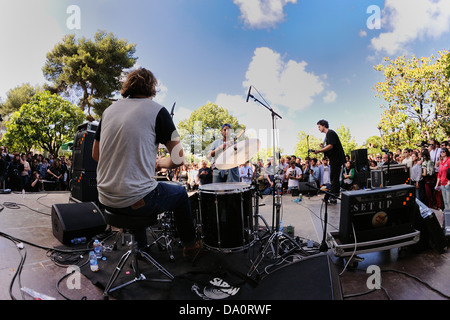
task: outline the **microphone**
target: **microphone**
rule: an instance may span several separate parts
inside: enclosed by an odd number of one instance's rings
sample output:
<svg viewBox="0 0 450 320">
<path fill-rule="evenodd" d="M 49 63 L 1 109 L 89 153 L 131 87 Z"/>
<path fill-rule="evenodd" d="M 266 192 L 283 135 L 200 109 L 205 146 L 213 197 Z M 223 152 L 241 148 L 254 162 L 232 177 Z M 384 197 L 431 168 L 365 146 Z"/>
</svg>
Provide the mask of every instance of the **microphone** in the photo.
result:
<svg viewBox="0 0 450 320">
<path fill-rule="evenodd" d="M 250 101 L 249 100 L 250 95 L 251 96 L 250 92 L 251 94 L 251 90 L 252 86 L 250 86 L 248 92 L 246 102 Z"/>
</svg>

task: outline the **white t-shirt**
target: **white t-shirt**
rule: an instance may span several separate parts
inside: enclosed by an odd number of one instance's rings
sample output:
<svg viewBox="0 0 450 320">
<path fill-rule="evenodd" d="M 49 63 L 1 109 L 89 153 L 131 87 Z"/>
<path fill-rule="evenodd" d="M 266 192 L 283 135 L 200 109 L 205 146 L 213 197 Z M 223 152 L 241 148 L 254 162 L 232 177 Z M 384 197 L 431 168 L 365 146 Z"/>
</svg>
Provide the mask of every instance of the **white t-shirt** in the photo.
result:
<svg viewBox="0 0 450 320">
<path fill-rule="evenodd" d="M 124 99 L 115 102 L 105 110 L 96 133 L 95 139 L 99 141 L 99 159 L 97 169 L 97 186 L 100 204 L 116 208 L 124 208 L 134 204 L 156 188 L 157 182 L 154 178 L 157 153 L 159 143 L 165 143 L 171 140 L 171 135 L 177 134 L 170 116 L 165 108 L 150 99 Z"/>
<path fill-rule="evenodd" d="M 298 187 L 299 185 L 299 180 L 289 178 L 289 176 L 299 177 L 300 176 L 302 172 L 300 168 L 295 166 L 295 168 L 289 167 L 286 171 L 286 176 L 288 179 L 288 187 Z"/>
</svg>

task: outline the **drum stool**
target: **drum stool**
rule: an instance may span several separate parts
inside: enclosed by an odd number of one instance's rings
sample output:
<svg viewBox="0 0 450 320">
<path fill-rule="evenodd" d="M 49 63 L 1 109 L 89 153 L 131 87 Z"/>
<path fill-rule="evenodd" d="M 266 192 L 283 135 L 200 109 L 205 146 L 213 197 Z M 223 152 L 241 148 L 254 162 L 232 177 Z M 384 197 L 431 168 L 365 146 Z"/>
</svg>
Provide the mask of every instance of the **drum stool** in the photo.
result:
<svg viewBox="0 0 450 320">
<path fill-rule="evenodd" d="M 152 257 L 146 252 L 138 248 L 138 244 L 135 240 L 135 235 L 136 229 L 153 225 L 155 222 L 155 218 L 150 216 L 133 216 L 114 213 L 104 209 L 104 216 L 106 223 L 112 226 L 123 229 L 123 231 L 130 235 L 129 249 L 121 258 L 109 280 L 105 288 L 103 297 L 106 301 L 109 297 L 109 293 L 138 281 L 144 280 L 159 281 L 172 281 L 175 277 L 162 266 Z M 155 267 L 169 279 L 147 279 L 144 275 L 140 273 L 138 262 L 138 256 L 144 257 L 143 258 Z M 132 280 L 116 287 L 112 288 L 113 285 L 126 263 L 131 256 L 132 260 L 132 264 L 134 271 L 135 278 Z"/>
</svg>

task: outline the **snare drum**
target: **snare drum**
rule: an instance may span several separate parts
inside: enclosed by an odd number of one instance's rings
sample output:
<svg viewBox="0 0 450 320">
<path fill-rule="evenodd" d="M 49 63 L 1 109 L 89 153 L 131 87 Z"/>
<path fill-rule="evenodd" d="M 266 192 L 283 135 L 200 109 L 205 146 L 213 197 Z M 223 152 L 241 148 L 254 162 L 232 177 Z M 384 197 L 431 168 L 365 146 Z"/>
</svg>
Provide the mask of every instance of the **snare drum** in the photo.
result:
<svg viewBox="0 0 450 320">
<path fill-rule="evenodd" d="M 204 244 L 207 247 L 221 251 L 229 252 L 242 250 L 250 246 L 253 234 L 252 203 L 252 196 L 249 183 L 215 183 L 200 186 L 198 191 L 199 203 L 199 214 L 201 221 Z"/>
</svg>

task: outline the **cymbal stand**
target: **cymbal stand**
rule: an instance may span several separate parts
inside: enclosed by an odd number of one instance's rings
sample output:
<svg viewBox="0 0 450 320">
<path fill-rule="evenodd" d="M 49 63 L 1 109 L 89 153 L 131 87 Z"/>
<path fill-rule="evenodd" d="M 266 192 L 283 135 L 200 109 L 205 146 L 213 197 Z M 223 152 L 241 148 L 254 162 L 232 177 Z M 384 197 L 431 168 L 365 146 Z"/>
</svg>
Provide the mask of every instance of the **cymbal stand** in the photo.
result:
<svg viewBox="0 0 450 320">
<path fill-rule="evenodd" d="M 280 220 L 281 198 L 281 182 L 280 175 L 276 172 L 277 164 L 276 142 L 275 135 L 275 122 L 276 118 L 282 119 L 282 117 L 278 114 L 269 106 L 263 103 L 250 94 L 250 89 L 247 97 L 251 97 L 254 101 L 259 103 L 271 112 L 272 122 L 273 153 L 273 159 L 274 177 L 273 204 L 273 213 L 271 235 L 268 239 L 265 245 L 246 275 L 251 276 L 255 272 L 265 256 L 271 248 L 273 254 L 272 257 L 276 259 L 281 258 L 280 253 L 280 237 L 283 236 L 291 240 L 298 247 L 298 245 L 292 238 L 280 231 Z"/>
</svg>

